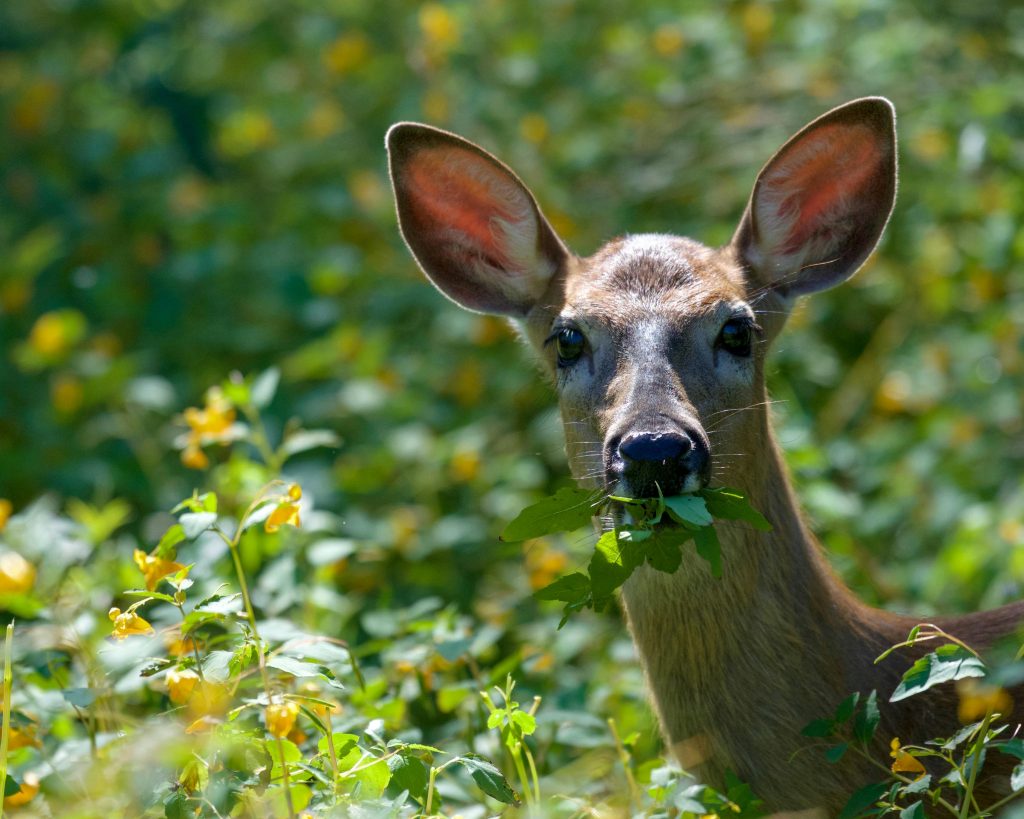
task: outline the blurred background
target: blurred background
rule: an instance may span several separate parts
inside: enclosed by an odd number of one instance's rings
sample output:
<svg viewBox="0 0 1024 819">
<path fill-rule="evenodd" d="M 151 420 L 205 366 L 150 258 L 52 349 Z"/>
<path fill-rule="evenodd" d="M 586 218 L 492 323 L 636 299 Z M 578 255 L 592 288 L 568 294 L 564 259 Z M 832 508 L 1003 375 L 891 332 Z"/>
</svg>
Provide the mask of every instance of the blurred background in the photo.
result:
<svg viewBox="0 0 1024 819">
<path fill-rule="evenodd" d="M 183 431 L 179 414 L 234 369 L 251 375 L 277 365 L 283 380 L 266 418 L 273 438 L 291 418 L 339 433 L 343 444 L 297 458 L 290 469 L 359 549 L 340 582 L 353 602 L 329 626 L 367 637 L 357 609 L 409 606 L 428 595 L 500 627 L 515 645 L 549 643 L 557 614 L 532 602 L 529 592 L 582 560 L 588 544 L 500 545 L 494 534 L 524 504 L 568 479 L 552 395 L 502 322 L 461 312 L 426 284 L 398 237 L 387 180 L 382 135 L 396 119 L 420 120 L 460 132 L 515 167 L 571 248 L 584 255 L 621 231 L 672 231 L 715 244 L 729 240 L 760 166 L 791 133 L 828 108 L 859 95 L 885 94 L 898 108 L 901 175 L 898 203 L 880 250 L 856 279 L 801 306 L 776 349 L 770 377 L 778 428 L 802 497 L 835 565 L 866 600 L 898 608 L 962 610 L 1021 598 L 1024 563 L 1024 7 L 996 1 L 782 0 L 775 2 L 561 0 L 532 4 L 480 0 L 420 4 L 387 0 L 183 2 L 179 0 L 16 0 L 0 5 L 0 492 L 20 509 L 40 497 L 125 502 L 127 530 L 146 540 L 148 515 L 167 508 L 207 479 L 182 464 L 172 442 Z M 593 696 L 588 663 L 615 641 L 620 658 L 630 651 L 617 620 L 594 616 L 558 637 L 555 659 L 581 670 L 559 681 L 565 701 Z M 637 678 L 604 688 L 639 700 Z M 544 674 L 544 652 L 534 647 L 534 672 Z"/>
</svg>

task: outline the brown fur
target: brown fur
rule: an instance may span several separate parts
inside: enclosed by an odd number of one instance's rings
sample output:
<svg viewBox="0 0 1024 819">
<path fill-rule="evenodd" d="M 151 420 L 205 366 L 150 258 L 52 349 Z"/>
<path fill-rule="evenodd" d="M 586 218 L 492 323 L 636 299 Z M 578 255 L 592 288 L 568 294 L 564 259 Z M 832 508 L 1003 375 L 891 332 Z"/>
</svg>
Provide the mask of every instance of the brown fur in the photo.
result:
<svg viewBox="0 0 1024 819">
<path fill-rule="evenodd" d="M 557 239 L 527 190 L 509 169 L 469 142 L 424 126 L 398 125 L 388 135 L 402 233 L 432 282 L 465 307 L 513 315 L 558 389 L 570 467 L 583 485 L 609 487 L 609 451 L 626 431 L 685 428 L 707 438 L 712 458 L 712 482 L 741 489 L 775 526 L 768 534 L 738 523 L 718 525 L 723 555 L 723 578 L 713 578 L 703 561 L 688 558 L 673 576 L 642 566 L 625 585 L 622 599 L 665 739 L 697 773 L 715 785 L 732 769 L 773 809 L 837 812 L 853 789 L 879 774 L 852 754 L 830 766 L 799 732 L 812 719 L 828 716 L 850 692 L 878 689 L 883 712 L 873 756 L 884 763 L 892 736 L 908 743 L 951 734 L 956 728 L 954 697 L 948 686 L 893 706 L 885 702 L 920 648 L 875 665 L 875 656 L 904 638 L 917 619 L 869 608 L 838 581 L 801 516 L 770 425 L 763 361 L 771 340 L 780 332 L 795 295 L 831 286 L 855 273 L 883 230 L 895 195 L 895 147 L 891 105 L 871 98 L 836 109 L 798 133 L 763 170 L 732 244 L 715 250 L 689 239 L 660 235 L 627 236 L 610 242 L 588 258 L 575 257 Z M 420 143 L 431 165 L 454 169 L 486 159 L 491 164 L 460 187 L 457 173 L 444 172 L 444 196 L 454 202 L 472 201 L 481 210 L 470 218 L 462 210 L 437 226 L 437 203 L 424 201 L 423 173 L 412 174 Z M 937 623 L 980 649 L 1024 620 L 1024 603 Z M 750 314 L 764 332 L 747 361 L 718 348 L 716 336 L 729 317 Z M 558 367 L 550 339 L 559 322 L 572 322 L 587 339 L 588 354 L 573 367 Z M 1003 786 L 998 772 L 983 785 L 994 794 Z M 508 218 L 510 198 L 522 203 L 519 220 Z M 494 263 L 515 251 L 516 267 Z M 524 237 L 535 242 L 535 259 L 524 251 Z M 494 185 L 493 207 L 482 182 Z"/>
</svg>

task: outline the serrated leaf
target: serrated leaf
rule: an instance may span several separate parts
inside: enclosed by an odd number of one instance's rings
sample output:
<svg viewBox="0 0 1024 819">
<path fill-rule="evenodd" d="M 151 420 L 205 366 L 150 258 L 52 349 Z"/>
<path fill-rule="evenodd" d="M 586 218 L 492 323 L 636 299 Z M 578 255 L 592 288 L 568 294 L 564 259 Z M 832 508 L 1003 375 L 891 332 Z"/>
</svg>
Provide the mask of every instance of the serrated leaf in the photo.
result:
<svg viewBox="0 0 1024 819">
<path fill-rule="evenodd" d="M 946 644 L 918 659 L 905 674 L 890 698 L 890 702 L 896 702 L 918 694 L 942 683 L 970 677 L 984 677 L 986 672 L 985 666 L 974 654 L 961 646 L 953 644 Z"/>
<path fill-rule="evenodd" d="M 540 600 L 552 600 L 570 603 L 577 603 L 585 601 L 590 595 L 591 591 L 590 579 L 584 573 L 576 572 L 562 577 L 545 587 L 535 592 L 534 596 Z"/>
<path fill-rule="evenodd" d="M 397 793 L 406 790 L 412 799 L 421 799 L 425 794 L 429 780 L 429 772 L 427 766 L 417 757 L 411 754 L 400 753 L 390 758 L 387 763 L 391 773 L 389 792 Z"/>
<path fill-rule="evenodd" d="M 717 578 L 722 578 L 721 547 L 714 526 L 706 526 L 696 530 L 692 533 L 698 555 L 708 562 L 713 576 Z"/>
<path fill-rule="evenodd" d="M 189 512 L 181 515 L 179 519 L 184 532 L 185 538 L 192 540 L 210 528 L 216 522 L 217 516 L 215 512 Z"/>
<path fill-rule="evenodd" d="M 521 736 L 529 736 L 533 734 L 536 729 L 536 721 L 534 717 L 527 712 L 521 710 L 517 710 L 512 712 L 510 719 L 511 723 L 517 728 Z"/>
<path fill-rule="evenodd" d="M 518 806 L 520 802 L 519 796 L 512 788 L 499 769 L 486 759 L 473 754 L 468 754 L 458 758 L 458 762 L 468 770 L 471 776 L 484 793 L 503 803 Z"/>
<path fill-rule="evenodd" d="M 706 526 L 712 524 L 712 517 L 705 501 L 700 495 L 688 494 L 664 498 L 664 503 L 672 518 L 678 521 L 688 523 L 698 527 Z"/>
<path fill-rule="evenodd" d="M 769 531 L 773 528 L 770 522 L 759 512 L 751 506 L 745 496 L 737 490 L 723 487 L 721 488 L 701 490 L 700 495 L 706 502 L 708 510 L 713 518 L 724 520 L 742 520 L 750 524 L 755 528 L 762 531 Z"/>
<path fill-rule="evenodd" d="M 588 524 L 594 513 L 595 503 L 601 495 L 593 490 L 574 487 L 564 487 L 551 496 L 525 508 L 514 520 L 507 525 L 501 535 L 503 541 L 512 542 L 525 540 L 557 532 L 572 531 Z"/>
</svg>

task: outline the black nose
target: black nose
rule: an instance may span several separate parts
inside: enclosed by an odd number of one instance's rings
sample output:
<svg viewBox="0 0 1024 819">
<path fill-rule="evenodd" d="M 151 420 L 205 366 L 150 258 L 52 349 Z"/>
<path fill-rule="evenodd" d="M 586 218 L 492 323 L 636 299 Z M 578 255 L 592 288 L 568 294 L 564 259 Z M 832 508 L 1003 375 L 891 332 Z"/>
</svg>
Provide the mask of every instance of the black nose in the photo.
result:
<svg viewBox="0 0 1024 819">
<path fill-rule="evenodd" d="M 627 461 L 640 462 L 661 462 L 677 459 L 689 452 L 692 447 L 692 443 L 688 436 L 676 432 L 663 432 L 659 433 L 632 433 L 624 437 L 618 447 L 619 454 Z"/>
<path fill-rule="evenodd" d="M 693 491 L 707 484 L 710 460 L 708 448 L 701 435 L 692 435 L 680 430 L 629 432 L 613 447 L 608 477 L 611 485 L 621 482 L 628 494 L 637 497 L 655 497 L 659 491 L 665 495 L 677 494 L 682 491 Z"/>
</svg>

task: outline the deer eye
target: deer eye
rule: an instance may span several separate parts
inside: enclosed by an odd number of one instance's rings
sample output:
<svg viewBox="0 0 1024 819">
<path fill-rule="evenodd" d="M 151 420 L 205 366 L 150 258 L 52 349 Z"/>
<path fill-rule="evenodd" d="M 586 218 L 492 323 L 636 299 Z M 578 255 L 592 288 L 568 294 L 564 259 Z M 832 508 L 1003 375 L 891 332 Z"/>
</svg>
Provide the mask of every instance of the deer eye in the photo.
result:
<svg viewBox="0 0 1024 819">
<path fill-rule="evenodd" d="M 723 325 L 715 345 L 738 357 L 749 357 L 751 353 L 753 327 L 749 320 L 742 318 L 734 318 L 729 320 Z"/>
<path fill-rule="evenodd" d="M 555 337 L 556 350 L 559 367 L 566 367 L 576 362 L 584 352 L 585 340 L 582 332 L 575 328 L 565 327 L 558 331 Z"/>
</svg>

